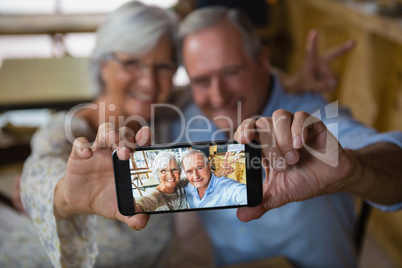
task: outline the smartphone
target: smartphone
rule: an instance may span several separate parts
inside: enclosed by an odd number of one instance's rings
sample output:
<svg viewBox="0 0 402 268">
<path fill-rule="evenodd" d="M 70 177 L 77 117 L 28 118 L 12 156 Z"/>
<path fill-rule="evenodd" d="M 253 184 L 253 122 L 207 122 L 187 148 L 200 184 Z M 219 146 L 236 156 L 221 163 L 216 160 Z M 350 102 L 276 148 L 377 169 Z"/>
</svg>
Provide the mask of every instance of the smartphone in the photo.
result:
<svg viewBox="0 0 402 268">
<path fill-rule="evenodd" d="M 262 202 L 262 170 L 261 153 L 259 143 L 255 141 L 244 145 L 231 140 L 209 142 L 185 143 L 176 144 L 172 146 L 158 145 L 137 148 L 130 160 L 120 160 L 115 151 L 113 155 L 113 163 L 118 206 L 120 213 L 127 216 L 139 213 L 155 213 L 187 211 L 255 206 Z"/>
</svg>

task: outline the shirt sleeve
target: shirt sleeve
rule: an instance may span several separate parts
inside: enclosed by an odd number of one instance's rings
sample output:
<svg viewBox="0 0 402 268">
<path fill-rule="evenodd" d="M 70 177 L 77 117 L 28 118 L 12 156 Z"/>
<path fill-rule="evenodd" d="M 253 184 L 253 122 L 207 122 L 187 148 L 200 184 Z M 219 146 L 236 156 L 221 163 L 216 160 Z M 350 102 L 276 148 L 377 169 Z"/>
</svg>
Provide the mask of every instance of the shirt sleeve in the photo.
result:
<svg viewBox="0 0 402 268">
<path fill-rule="evenodd" d="M 164 203 L 158 191 L 153 189 L 148 189 L 146 193 L 146 195 L 142 196 L 136 198 L 136 203 L 142 207 L 142 208 L 145 212 L 149 212 L 156 211 L 158 207 L 160 207 L 164 205 Z"/>
<path fill-rule="evenodd" d="M 97 248 L 94 240 L 95 220 L 95 216 L 81 215 L 72 217 L 67 220 L 58 220 L 54 217 L 53 206 L 54 191 L 58 181 L 64 177 L 68 158 L 71 150 L 71 144 L 66 137 L 64 129 L 64 116 L 59 114 L 51 119 L 49 123 L 38 130 L 35 134 L 31 141 L 32 153 L 24 165 L 21 180 L 21 198 L 25 209 L 34 224 L 35 230 L 44 248 L 54 267 L 82 267 L 80 266 L 89 267 L 94 265 L 97 254 Z M 82 125 L 82 121 L 72 126 L 81 129 L 89 129 Z"/>
<path fill-rule="evenodd" d="M 240 205 L 246 205 L 248 201 L 247 194 L 247 188 L 245 184 L 243 184 L 239 183 L 236 187 L 235 189 L 236 195 L 236 203 Z"/>
<path fill-rule="evenodd" d="M 221 177 L 216 179 L 222 180 L 222 179 L 226 180 L 225 184 L 227 185 L 224 188 L 228 196 L 230 196 L 231 201 L 233 205 L 247 205 L 248 198 L 247 197 L 247 186 L 235 180 L 225 177 Z"/>
</svg>

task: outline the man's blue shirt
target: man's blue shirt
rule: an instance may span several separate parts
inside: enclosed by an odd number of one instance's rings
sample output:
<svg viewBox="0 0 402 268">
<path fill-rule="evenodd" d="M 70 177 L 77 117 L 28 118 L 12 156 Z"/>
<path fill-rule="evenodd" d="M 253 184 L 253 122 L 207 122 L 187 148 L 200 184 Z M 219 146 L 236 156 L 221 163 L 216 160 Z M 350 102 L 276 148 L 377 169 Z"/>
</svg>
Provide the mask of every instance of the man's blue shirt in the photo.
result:
<svg viewBox="0 0 402 268">
<path fill-rule="evenodd" d="M 212 172 L 210 182 L 204 195 L 201 200 L 197 188 L 189 183 L 185 186 L 186 195 L 190 208 L 220 207 L 221 206 L 247 205 L 247 190 L 246 185 L 238 182 L 238 181 L 224 177 L 216 177 Z"/>
<path fill-rule="evenodd" d="M 236 215 L 236 209 L 203 211 L 198 213 L 210 237 L 212 243 L 216 265 L 226 265 L 256 260 L 269 257 L 284 256 L 295 265 L 299 267 L 357 267 L 354 239 L 356 218 L 354 206 L 354 198 L 345 192 L 317 197 L 301 202 L 290 203 L 284 206 L 269 211 L 259 219 L 246 223 L 239 221 Z M 314 94 L 292 95 L 285 93 L 274 77 L 269 99 L 261 115 L 271 117 L 273 112 L 279 109 L 285 109 L 293 113 L 297 111 L 305 111 L 321 119 L 335 136 L 344 148 L 357 149 L 380 141 L 391 142 L 402 147 L 402 132 L 391 132 L 379 134 L 373 129 L 363 125 L 352 119 L 347 109 L 337 109 L 337 104 L 328 105 L 326 101 L 318 95 Z M 227 139 L 223 131 L 218 130 L 212 121 L 194 117 L 203 115 L 196 105 L 192 103 L 184 111 L 184 120 L 186 127 L 194 130 L 186 133 L 182 131 L 182 124 L 179 120 L 172 125 L 172 138 L 182 142 Z M 394 208 L 401 207 L 401 203 Z"/>
</svg>

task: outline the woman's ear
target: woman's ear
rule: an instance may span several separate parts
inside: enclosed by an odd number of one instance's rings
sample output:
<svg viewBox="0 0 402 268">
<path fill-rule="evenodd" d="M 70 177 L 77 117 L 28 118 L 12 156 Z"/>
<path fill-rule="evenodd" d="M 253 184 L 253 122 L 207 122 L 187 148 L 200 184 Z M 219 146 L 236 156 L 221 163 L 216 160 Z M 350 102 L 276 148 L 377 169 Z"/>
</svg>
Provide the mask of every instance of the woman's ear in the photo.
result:
<svg viewBox="0 0 402 268">
<path fill-rule="evenodd" d="M 104 60 L 102 60 L 102 62 L 101 60 L 99 64 L 100 69 L 100 73 L 102 81 L 108 80 L 107 79 L 107 77 L 108 73 L 107 75 L 108 69 L 107 71 L 108 67 L 108 62 Z"/>
</svg>

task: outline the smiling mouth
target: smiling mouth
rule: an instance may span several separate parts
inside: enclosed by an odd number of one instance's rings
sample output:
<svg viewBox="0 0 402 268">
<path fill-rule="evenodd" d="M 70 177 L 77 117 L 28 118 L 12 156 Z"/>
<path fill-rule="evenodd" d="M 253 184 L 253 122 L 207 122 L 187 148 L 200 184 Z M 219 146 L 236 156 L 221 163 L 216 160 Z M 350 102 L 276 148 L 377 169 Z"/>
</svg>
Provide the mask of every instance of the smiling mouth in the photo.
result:
<svg viewBox="0 0 402 268">
<path fill-rule="evenodd" d="M 137 91 L 131 91 L 127 94 L 129 94 L 129 96 L 135 99 L 146 102 L 153 102 L 154 100 L 154 96 L 153 94 L 149 94 Z"/>
<path fill-rule="evenodd" d="M 165 180 L 168 182 L 174 182 L 176 180 L 173 179 L 171 180 Z"/>
</svg>

